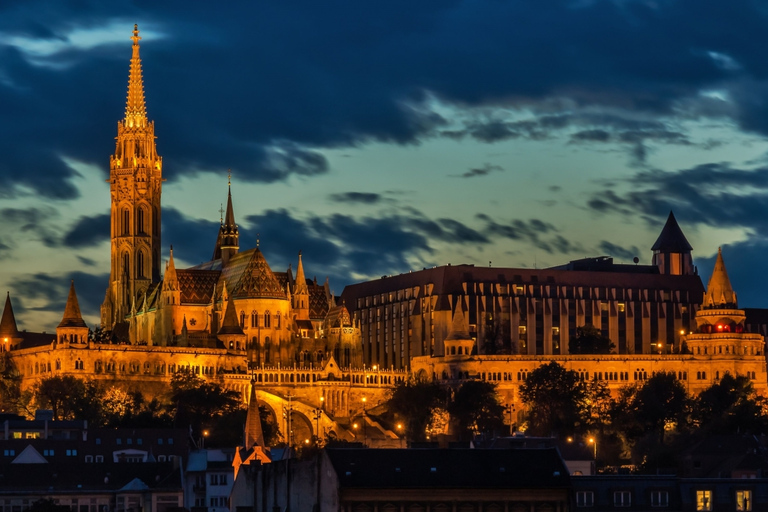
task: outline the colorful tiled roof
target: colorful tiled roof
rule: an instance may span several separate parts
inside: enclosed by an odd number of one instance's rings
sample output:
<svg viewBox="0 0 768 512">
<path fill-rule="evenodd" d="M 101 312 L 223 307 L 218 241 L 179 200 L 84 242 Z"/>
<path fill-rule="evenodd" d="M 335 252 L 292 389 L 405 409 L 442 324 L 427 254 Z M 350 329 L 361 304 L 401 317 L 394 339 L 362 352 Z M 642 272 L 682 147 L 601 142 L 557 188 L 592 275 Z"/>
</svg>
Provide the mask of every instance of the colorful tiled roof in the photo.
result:
<svg viewBox="0 0 768 512">
<path fill-rule="evenodd" d="M 181 304 L 207 304 L 211 302 L 213 291 L 222 272 L 213 270 L 207 270 L 185 269 L 185 270 L 176 270 L 181 294 Z"/>
</svg>

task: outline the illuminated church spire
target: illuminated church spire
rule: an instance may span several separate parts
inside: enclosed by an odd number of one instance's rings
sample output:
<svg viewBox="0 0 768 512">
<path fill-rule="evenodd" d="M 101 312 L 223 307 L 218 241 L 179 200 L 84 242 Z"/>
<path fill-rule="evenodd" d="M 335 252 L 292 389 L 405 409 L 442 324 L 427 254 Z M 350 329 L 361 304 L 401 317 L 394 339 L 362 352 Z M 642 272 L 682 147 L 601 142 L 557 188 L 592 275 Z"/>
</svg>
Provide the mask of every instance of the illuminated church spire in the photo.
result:
<svg viewBox="0 0 768 512">
<path fill-rule="evenodd" d="M 139 51 L 139 30 L 135 24 L 131 39 L 133 42 L 129 73 L 128 90 L 124 119 L 118 122 L 115 152 L 110 159 L 111 221 L 111 260 L 110 281 L 102 308 L 102 325 L 109 330 L 131 313 L 131 305 L 137 297 L 142 297 L 151 284 L 160 282 L 162 158 L 157 155 L 153 122 L 148 121 L 145 102 L 142 67 Z"/>
<path fill-rule="evenodd" d="M 214 260 L 221 259 L 224 266 L 228 264 L 230 258 L 239 251 L 239 234 L 238 227 L 235 220 L 232 201 L 231 188 L 231 173 L 228 180 L 228 194 L 226 211 L 226 215 L 222 220 L 213 257 Z"/>
<path fill-rule="evenodd" d="M 736 294 L 733 289 L 723 260 L 721 248 L 719 248 L 714 268 L 707 287 L 702 307 L 706 309 L 734 309 L 738 307 Z"/>
<path fill-rule="evenodd" d="M 132 38 L 133 42 L 132 53 L 129 75 L 128 91 L 125 115 L 125 125 L 129 127 L 146 127 L 147 123 L 146 109 L 143 84 L 141 60 L 139 53 L 139 39 L 140 41 L 138 26 L 135 24 Z"/>
</svg>

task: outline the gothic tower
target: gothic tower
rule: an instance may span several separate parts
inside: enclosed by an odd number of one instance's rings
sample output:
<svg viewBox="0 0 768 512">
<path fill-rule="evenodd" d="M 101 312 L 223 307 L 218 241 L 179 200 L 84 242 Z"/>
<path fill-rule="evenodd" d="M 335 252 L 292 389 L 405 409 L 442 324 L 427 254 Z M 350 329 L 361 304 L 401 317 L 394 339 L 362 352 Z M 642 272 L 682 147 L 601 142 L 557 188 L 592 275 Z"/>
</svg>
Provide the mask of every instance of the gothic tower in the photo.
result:
<svg viewBox="0 0 768 512">
<path fill-rule="evenodd" d="M 658 238 L 652 247 L 653 255 L 652 264 L 658 267 L 661 274 L 676 275 L 692 275 L 696 274 L 696 270 L 693 265 L 691 253 L 692 248 L 678 224 L 672 211 L 671 210 L 663 229 Z"/>
<path fill-rule="evenodd" d="M 109 329 L 124 319 L 129 312 L 134 299 L 143 295 L 149 286 L 160 281 L 161 211 L 162 158 L 158 156 L 155 143 L 154 123 L 147 120 L 139 46 L 139 31 L 135 24 L 132 38 L 133 42 L 125 116 L 124 120 L 118 122 L 115 154 L 110 157 L 111 220 L 111 261 L 110 280 L 101 314 L 103 327 Z"/>
<path fill-rule="evenodd" d="M 232 202 L 231 189 L 231 177 L 228 186 L 228 193 L 226 215 L 221 221 L 220 229 L 217 240 L 212 260 L 222 259 L 222 266 L 227 266 L 231 257 L 239 251 L 239 234 L 238 227 L 235 221 Z"/>
</svg>

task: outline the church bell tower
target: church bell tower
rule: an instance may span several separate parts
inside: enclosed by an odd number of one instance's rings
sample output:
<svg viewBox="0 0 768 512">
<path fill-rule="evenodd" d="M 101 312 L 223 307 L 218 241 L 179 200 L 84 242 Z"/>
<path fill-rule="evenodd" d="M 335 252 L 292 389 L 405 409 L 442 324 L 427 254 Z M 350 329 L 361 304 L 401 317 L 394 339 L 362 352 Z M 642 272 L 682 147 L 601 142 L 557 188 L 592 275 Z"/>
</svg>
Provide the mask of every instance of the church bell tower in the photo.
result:
<svg viewBox="0 0 768 512">
<path fill-rule="evenodd" d="M 139 53 L 139 30 L 135 24 L 132 39 L 132 48 L 125 118 L 118 122 L 115 153 L 110 157 L 111 224 L 111 259 L 110 280 L 101 312 L 102 326 L 106 329 L 111 329 L 129 314 L 133 300 L 143 294 L 151 284 L 160 282 L 162 158 L 157 155 L 154 131 L 154 123 L 147 120 L 143 83 L 141 61 Z"/>
</svg>

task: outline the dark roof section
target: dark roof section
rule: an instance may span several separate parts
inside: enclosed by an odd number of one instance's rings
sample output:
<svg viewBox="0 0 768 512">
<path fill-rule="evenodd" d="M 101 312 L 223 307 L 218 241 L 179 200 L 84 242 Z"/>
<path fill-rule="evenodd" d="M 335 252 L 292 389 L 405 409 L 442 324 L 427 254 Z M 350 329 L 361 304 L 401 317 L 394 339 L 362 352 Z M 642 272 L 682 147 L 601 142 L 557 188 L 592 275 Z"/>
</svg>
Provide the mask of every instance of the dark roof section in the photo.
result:
<svg viewBox="0 0 768 512">
<path fill-rule="evenodd" d="M 472 449 L 328 449 L 327 454 L 338 476 L 340 486 L 348 488 L 382 488 L 386 489 L 425 488 L 445 489 L 454 488 L 498 489 L 531 488 L 564 488 L 570 485 L 569 473 L 557 450 L 553 448 L 537 449 L 484 450 Z"/>
<path fill-rule="evenodd" d="M 10 298 L 9 292 L 8 291 L 4 308 L 0 322 L 0 335 L 11 338 L 18 337 L 19 333 L 16 322 Z"/>
<path fill-rule="evenodd" d="M 667 220 L 661 233 L 651 249 L 657 251 L 675 253 L 687 253 L 692 251 L 692 247 L 687 240 L 678 224 L 672 211 L 671 210 Z"/>
</svg>

